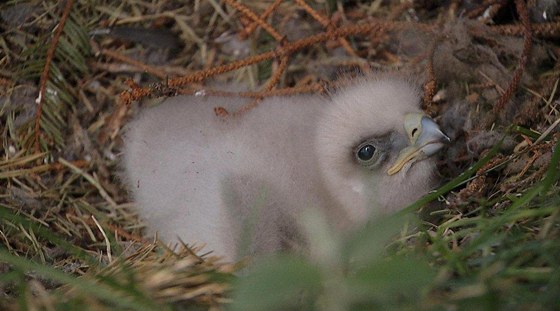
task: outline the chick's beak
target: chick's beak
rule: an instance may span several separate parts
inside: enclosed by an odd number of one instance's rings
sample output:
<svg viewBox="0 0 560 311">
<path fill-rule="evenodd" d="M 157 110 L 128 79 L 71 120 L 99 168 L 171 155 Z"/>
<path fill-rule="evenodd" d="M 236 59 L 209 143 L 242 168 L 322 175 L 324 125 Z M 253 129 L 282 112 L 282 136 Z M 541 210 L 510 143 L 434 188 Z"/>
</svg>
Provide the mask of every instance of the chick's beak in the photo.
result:
<svg viewBox="0 0 560 311">
<path fill-rule="evenodd" d="M 409 163 L 411 164 L 417 161 L 422 160 L 434 154 L 443 147 L 444 143 L 451 141 L 439 128 L 437 124 L 430 118 L 424 114 L 410 113 L 405 116 L 404 125 L 406 131 L 410 142 L 409 146 L 401 150 L 397 159 L 393 165 L 387 170 L 388 175 L 393 175 L 399 172 L 405 165 Z"/>
</svg>

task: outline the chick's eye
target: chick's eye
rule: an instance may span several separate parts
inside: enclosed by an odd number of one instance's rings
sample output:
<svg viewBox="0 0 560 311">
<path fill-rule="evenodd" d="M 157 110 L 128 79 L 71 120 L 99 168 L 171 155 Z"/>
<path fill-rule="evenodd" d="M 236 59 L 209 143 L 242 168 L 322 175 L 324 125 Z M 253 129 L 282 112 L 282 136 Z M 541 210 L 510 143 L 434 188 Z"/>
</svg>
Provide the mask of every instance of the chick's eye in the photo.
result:
<svg viewBox="0 0 560 311">
<path fill-rule="evenodd" d="M 376 149 L 374 146 L 370 145 L 365 145 L 359 149 L 357 155 L 359 159 L 363 161 L 367 161 L 371 159 L 374 155 Z"/>
</svg>

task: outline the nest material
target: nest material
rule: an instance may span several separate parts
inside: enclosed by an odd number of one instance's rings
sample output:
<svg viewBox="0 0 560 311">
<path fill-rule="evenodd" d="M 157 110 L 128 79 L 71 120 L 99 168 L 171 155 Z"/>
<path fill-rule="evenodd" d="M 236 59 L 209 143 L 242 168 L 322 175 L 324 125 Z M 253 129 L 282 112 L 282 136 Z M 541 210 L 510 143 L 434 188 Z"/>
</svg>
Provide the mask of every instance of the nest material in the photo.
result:
<svg viewBox="0 0 560 311">
<path fill-rule="evenodd" d="M 216 107 L 216 115 L 227 118 L 250 112 L 262 97 L 321 91 L 342 72 L 362 70 L 399 70 L 424 77 L 426 84 L 425 108 L 455 140 L 440 162 L 441 175 L 448 180 L 465 170 L 506 136 L 497 157 L 480 170 L 477 176 L 446 197 L 448 211 L 440 228 L 481 209 L 480 199 L 491 200 L 529 192 L 546 174 L 557 139 L 558 67 L 560 25 L 557 6 L 546 1 L 524 1 L 444 2 L 439 1 L 352 3 L 345 4 L 286 1 L 241 3 L 231 0 L 221 2 L 200 0 L 194 6 L 136 1 L 115 8 L 111 1 L 75 2 L 10 3 L 1 6 L 3 65 L 0 71 L 0 110 L 4 160 L 0 161 L 0 199 L 3 275 L 10 273 L 19 281 L 1 281 L 5 308 L 14 308 L 17 301 L 30 307 L 50 309 L 63 304 L 78 306 L 141 308 L 143 302 L 152 307 L 159 304 L 197 304 L 215 308 L 228 300 L 229 285 L 236 267 L 196 253 L 210 250 L 184 247 L 174 252 L 141 237 L 142 224 L 118 178 L 119 133 L 141 98 L 182 94 L 232 95 L 225 90 L 208 87 L 209 80 L 232 81 L 260 89 L 233 94 L 255 98 L 251 104 L 238 112 Z M 521 226 L 529 222 L 537 228 L 539 239 L 558 237 L 556 212 L 542 224 L 533 219 L 517 219 L 512 226 Z M 467 247 L 470 239 L 456 240 L 447 230 L 443 235 L 455 248 Z M 460 300 L 464 291 L 435 291 L 450 301 Z M 495 215 L 515 202 L 504 198 L 491 206 Z M 83 289 L 97 284 L 99 288 L 90 295 Z"/>
</svg>

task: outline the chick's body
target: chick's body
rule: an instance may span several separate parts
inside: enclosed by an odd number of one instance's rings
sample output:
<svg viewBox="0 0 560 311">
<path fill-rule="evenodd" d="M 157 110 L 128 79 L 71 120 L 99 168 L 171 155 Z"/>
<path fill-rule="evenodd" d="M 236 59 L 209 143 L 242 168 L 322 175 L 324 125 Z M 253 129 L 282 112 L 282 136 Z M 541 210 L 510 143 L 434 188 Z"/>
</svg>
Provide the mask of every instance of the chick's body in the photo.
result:
<svg viewBox="0 0 560 311">
<path fill-rule="evenodd" d="M 134 197 L 151 233 L 157 232 L 162 241 L 173 242 L 179 238 L 187 243 L 205 243 L 207 248 L 228 260 L 234 260 L 249 254 L 262 254 L 300 246 L 303 240 L 298 222 L 302 211 L 308 207 L 323 210 L 335 228 L 342 230 L 361 222 L 373 213 L 390 211 L 410 203 L 432 188 L 433 162 L 429 159 L 419 161 L 391 176 L 386 172 L 408 141 L 402 122 L 406 113 L 420 113 L 418 91 L 404 80 L 364 78 L 331 96 L 305 95 L 266 98 L 256 108 L 241 116 L 223 119 L 215 116 L 213 109 L 218 106 L 233 111 L 248 103 L 247 99 L 205 96 L 181 96 L 170 98 L 158 106 L 144 111 L 130 124 L 126 134 L 124 156 L 125 175 Z M 364 162 L 356 156 L 356 149 L 365 141 L 371 141 L 378 162 Z"/>
</svg>

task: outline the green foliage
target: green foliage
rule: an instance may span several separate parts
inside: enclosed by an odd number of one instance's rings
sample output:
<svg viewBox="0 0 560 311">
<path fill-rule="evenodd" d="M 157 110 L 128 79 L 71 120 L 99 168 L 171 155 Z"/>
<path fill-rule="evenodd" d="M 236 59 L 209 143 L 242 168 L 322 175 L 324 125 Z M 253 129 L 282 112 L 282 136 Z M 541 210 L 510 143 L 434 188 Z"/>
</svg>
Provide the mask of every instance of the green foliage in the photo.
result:
<svg viewBox="0 0 560 311">
<path fill-rule="evenodd" d="M 283 255 L 261 261 L 243 277 L 238 280 L 232 310 L 369 310 L 373 308 L 390 309 L 414 308 L 416 302 L 426 295 L 436 273 L 424 258 L 411 254 L 387 253 L 384 246 L 388 239 L 401 229 L 404 224 L 412 220 L 403 215 L 381 219 L 347 238 L 339 241 L 336 237 L 320 234 L 311 239 L 311 255 L 305 259 L 294 255 Z M 329 228 L 317 228 L 327 224 L 323 222 L 320 226 L 313 225 L 315 233 Z M 319 214 L 310 217 L 320 218 Z M 342 248 L 343 252 L 334 252 Z"/>
<path fill-rule="evenodd" d="M 373 222 L 343 240 L 331 235 L 320 215 L 310 216 L 307 220 L 311 238 L 311 255 L 305 259 L 286 255 L 273 259 L 263 260 L 236 283 L 233 310 L 398 310 L 439 309 L 444 306 L 465 310 L 494 309 L 557 309 L 560 305 L 557 296 L 560 291 L 560 249 L 558 223 L 560 196 L 556 185 L 559 175 L 560 144 L 557 144 L 545 178 L 519 196 L 501 200 L 513 200 L 506 210 L 490 211 L 490 206 L 483 205 L 478 214 L 470 217 L 453 217 L 436 228 L 425 228 L 410 218 L 410 212 L 422 206 L 429 200 L 446 193 L 465 182 L 494 156 L 499 146 L 460 176 L 400 213 Z M 416 223 L 417 229 L 408 231 L 402 228 L 413 228 Z"/>
<path fill-rule="evenodd" d="M 302 258 L 291 255 L 281 255 L 274 257 L 265 259 L 254 266 L 246 277 L 242 278 L 237 285 L 237 296 L 232 307 L 233 310 L 266 310 L 296 308 L 297 307 L 310 306 L 311 300 L 320 290 L 321 286 L 321 275 L 317 267 L 306 260 Z"/>
</svg>

